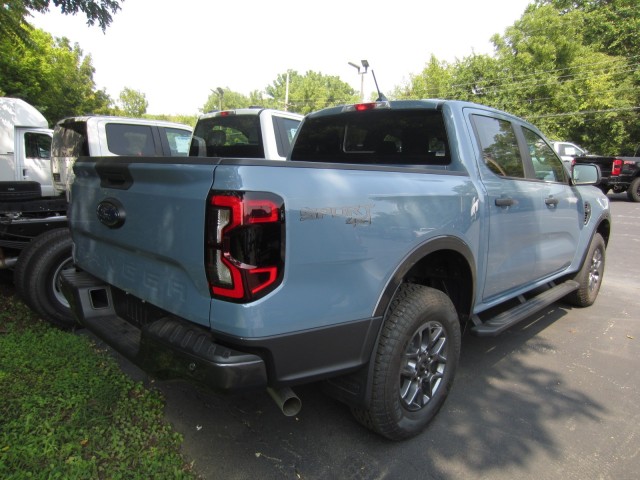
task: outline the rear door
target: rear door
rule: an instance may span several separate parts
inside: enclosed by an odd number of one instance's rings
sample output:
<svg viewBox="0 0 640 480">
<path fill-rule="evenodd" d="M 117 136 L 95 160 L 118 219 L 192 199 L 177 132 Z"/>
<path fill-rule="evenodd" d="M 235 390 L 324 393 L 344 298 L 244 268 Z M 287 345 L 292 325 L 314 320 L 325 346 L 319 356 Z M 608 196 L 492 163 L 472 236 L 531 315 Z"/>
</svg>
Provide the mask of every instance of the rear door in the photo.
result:
<svg viewBox="0 0 640 480">
<path fill-rule="evenodd" d="M 528 165 L 531 169 L 528 174 L 537 185 L 539 196 L 536 206 L 536 214 L 540 220 L 541 234 L 536 265 L 536 276 L 542 278 L 563 270 L 569 266 L 576 251 L 582 224 L 581 206 L 573 188 L 569 185 L 567 175 L 561 161 L 539 134 L 522 125 L 522 132 L 528 154 Z"/>
</svg>

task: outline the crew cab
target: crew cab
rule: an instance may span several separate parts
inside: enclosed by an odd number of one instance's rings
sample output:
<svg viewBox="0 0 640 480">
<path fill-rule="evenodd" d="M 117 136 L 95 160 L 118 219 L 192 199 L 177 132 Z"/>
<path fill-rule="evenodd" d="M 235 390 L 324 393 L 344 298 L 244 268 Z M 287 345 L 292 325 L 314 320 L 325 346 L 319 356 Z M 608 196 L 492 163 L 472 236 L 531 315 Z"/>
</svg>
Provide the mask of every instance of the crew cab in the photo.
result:
<svg viewBox="0 0 640 480">
<path fill-rule="evenodd" d="M 595 187 L 600 173 L 594 165 L 575 166 L 573 180 L 538 129 L 519 118 L 479 104 L 448 100 L 379 101 L 331 108 L 308 114 L 298 129 L 287 161 L 221 157 L 159 158 L 142 157 L 84 158 L 76 162 L 70 220 L 77 271 L 63 272 L 63 290 L 78 321 L 138 365 L 161 378 L 184 378 L 223 392 L 266 388 L 286 415 L 297 414 L 301 404 L 291 387 L 322 380 L 327 392 L 351 406 L 357 421 L 389 439 L 403 439 L 421 433 L 442 405 L 453 384 L 464 330 L 480 335 L 497 335 L 560 299 L 582 308 L 595 302 L 602 280 L 611 223 L 608 198 Z"/>
</svg>

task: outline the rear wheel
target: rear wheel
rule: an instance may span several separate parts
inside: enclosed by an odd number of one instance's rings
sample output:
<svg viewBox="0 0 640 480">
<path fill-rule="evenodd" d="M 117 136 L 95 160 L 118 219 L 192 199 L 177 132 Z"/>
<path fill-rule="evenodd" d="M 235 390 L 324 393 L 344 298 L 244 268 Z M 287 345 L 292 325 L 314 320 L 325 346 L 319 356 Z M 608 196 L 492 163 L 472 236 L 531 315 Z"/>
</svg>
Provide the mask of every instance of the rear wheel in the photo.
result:
<svg viewBox="0 0 640 480">
<path fill-rule="evenodd" d="M 640 177 L 636 177 L 630 184 L 627 191 L 627 195 L 629 200 L 636 202 L 640 202 Z"/>
<path fill-rule="evenodd" d="M 413 436 L 421 432 L 433 418 L 444 402 L 452 385 L 459 358 L 461 337 L 459 320 L 453 304 L 443 292 L 419 285 L 405 284 L 399 289 L 384 323 L 376 354 L 372 380 L 372 394 L 369 409 L 353 408 L 352 411 L 357 420 L 372 430 L 392 440 L 399 440 Z"/>
<path fill-rule="evenodd" d="M 598 295 L 604 273 L 606 245 L 602 236 L 597 232 L 593 238 L 583 265 L 579 272 L 575 275 L 574 280 L 579 283 L 579 288 L 567 296 L 566 300 L 571 304 L 578 307 L 586 307 L 592 305 L 595 301 Z"/>
<path fill-rule="evenodd" d="M 66 270 L 74 268 L 72 256 L 72 240 L 68 229 L 56 229 L 45 233 L 33 241 L 22 254 L 26 254 L 24 260 L 20 260 L 14 273 L 14 281 L 18 292 L 28 305 L 45 319 L 57 327 L 65 329 L 73 328 L 77 324 L 72 316 L 69 305 L 60 288 L 61 282 L 61 273 Z"/>
</svg>

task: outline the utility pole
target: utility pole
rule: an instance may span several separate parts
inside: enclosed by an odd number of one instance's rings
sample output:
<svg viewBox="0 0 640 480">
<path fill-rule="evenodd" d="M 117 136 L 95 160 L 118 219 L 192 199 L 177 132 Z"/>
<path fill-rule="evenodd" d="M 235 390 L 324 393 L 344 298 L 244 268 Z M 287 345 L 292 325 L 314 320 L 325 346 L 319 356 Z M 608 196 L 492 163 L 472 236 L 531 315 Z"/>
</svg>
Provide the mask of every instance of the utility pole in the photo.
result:
<svg viewBox="0 0 640 480">
<path fill-rule="evenodd" d="M 222 111 L 223 101 L 224 91 L 221 87 L 217 87 L 216 91 L 217 91 L 219 98 L 219 110 Z"/>
<path fill-rule="evenodd" d="M 361 81 L 360 92 L 361 102 L 364 102 L 364 75 L 368 72 L 369 64 L 367 60 L 361 60 L 362 71 L 360 66 L 352 62 L 348 62 L 349 65 L 357 69 L 358 73 L 361 77 Z"/>
</svg>

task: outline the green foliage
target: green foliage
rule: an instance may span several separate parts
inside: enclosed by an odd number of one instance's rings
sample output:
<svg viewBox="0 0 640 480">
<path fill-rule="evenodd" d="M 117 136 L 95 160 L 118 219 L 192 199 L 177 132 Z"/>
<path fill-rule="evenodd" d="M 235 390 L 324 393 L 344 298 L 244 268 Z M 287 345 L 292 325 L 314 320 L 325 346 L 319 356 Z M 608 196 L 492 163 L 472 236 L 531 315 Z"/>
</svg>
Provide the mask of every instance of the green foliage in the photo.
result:
<svg viewBox="0 0 640 480">
<path fill-rule="evenodd" d="M 335 76 L 324 75 L 320 72 L 308 71 L 303 75 L 290 69 L 288 72 L 278 75 L 275 81 L 264 90 L 273 103 L 273 108 L 284 109 L 286 103 L 287 110 L 303 114 L 331 106 L 348 103 L 353 103 L 359 101 L 359 96 L 350 85 Z M 287 78 L 288 80 L 288 102 L 286 97 L 287 88 Z"/>
<path fill-rule="evenodd" d="M 141 118 L 146 112 L 148 105 L 145 94 L 139 91 L 126 87 L 120 92 L 119 99 L 125 116 L 137 118 Z"/>
<path fill-rule="evenodd" d="M 177 115 L 155 114 L 145 114 L 141 117 L 147 119 L 151 119 L 174 122 L 190 126 L 194 128 L 198 118 L 196 115 Z"/>
<path fill-rule="evenodd" d="M 426 97 L 452 98 L 473 101 L 508 111 L 532 121 L 551 138 L 575 141 L 593 152 L 605 154 L 620 154 L 636 148 L 633 140 L 640 133 L 637 119 L 640 94 L 637 84 L 636 60 L 613 55 L 603 51 L 602 44 L 593 41 L 591 30 L 585 27 L 603 14 L 593 5 L 630 2 L 615 1 L 609 2 L 586 2 L 541 1 L 528 7 L 522 17 L 506 30 L 504 35 L 495 35 L 492 39 L 495 46 L 495 55 L 472 55 L 449 65 L 432 57 L 421 74 L 412 77 L 411 84 L 395 92 L 397 98 Z M 640 9 L 635 9 L 635 19 L 640 18 Z M 576 8 L 579 3 L 585 8 Z"/>
<path fill-rule="evenodd" d="M 246 108 L 252 105 L 261 105 L 258 103 L 252 104 L 250 98 L 245 96 L 240 93 L 232 91 L 228 88 L 221 89 L 222 93 L 217 90 L 211 90 L 211 93 L 207 99 L 202 109 L 203 113 L 220 110 L 229 110 L 233 109 Z"/>
<path fill-rule="evenodd" d="M 0 387 L 4 398 L 0 405 L 0 479 L 99 478 L 194 478 L 179 452 L 181 439 L 163 419 L 163 401 L 158 391 L 149 391 L 120 372 L 114 360 L 104 351 L 99 351 L 85 337 L 59 331 L 38 320 L 23 304 L 10 295 L 2 295 L 0 299 Z"/>
<path fill-rule="evenodd" d="M 225 88 L 222 95 L 217 90 L 212 90 L 202 109 L 203 113 L 215 110 L 221 110 L 244 108 L 255 106 L 284 110 L 305 114 L 318 109 L 341 104 L 357 102 L 359 97 L 352 87 L 335 76 L 329 76 L 316 72 L 308 71 L 305 75 L 301 75 L 291 70 L 285 73 L 279 74 L 273 84 L 266 87 L 264 92 L 252 91 L 248 97 Z M 288 84 L 288 101 L 287 98 L 287 82 Z"/>
<path fill-rule="evenodd" d="M 14 46 L 7 38 L 0 39 L 0 87 L 6 96 L 21 98 L 38 108 L 51 125 L 63 117 L 91 113 L 110 113 L 111 100 L 104 90 L 97 90 L 93 78 L 94 70 L 90 56 L 85 56 L 77 43 L 72 46 L 67 38 L 54 39 L 50 34 L 34 28 L 30 33 L 31 45 Z"/>
<path fill-rule="evenodd" d="M 538 5 L 550 5 L 562 14 L 570 14 L 578 12 L 584 13 L 583 17 L 582 32 L 586 43 L 607 54 L 628 57 L 636 56 L 640 50 L 640 7 L 638 0 L 537 0 Z"/>
</svg>

